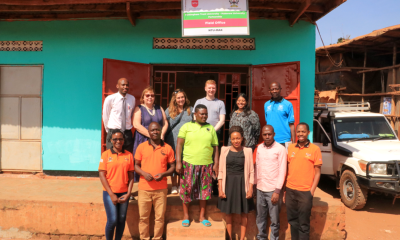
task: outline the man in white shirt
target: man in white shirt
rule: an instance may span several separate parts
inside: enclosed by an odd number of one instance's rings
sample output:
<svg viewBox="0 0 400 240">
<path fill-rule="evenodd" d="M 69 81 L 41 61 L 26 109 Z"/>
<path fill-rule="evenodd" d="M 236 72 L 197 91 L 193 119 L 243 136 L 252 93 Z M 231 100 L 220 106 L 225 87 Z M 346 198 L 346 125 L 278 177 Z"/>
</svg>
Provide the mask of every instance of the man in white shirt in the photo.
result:
<svg viewBox="0 0 400 240">
<path fill-rule="evenodd" d="M 129 94 L 128 95 L 129 85 L 129 81 L 125 78 L 120 78 L 116 86 L 118 90 L 118 92 L 114 94 L 110 95 L 105 99 L 103 107 L 103 121 L 105 129 L 107 133 L 106 144 L 107 149 L 110 149 L 112 146 L 111 139 L 113 131 L 117 129 L 121 130 L 125 134 L 124 149 L 132 153 L 133 149 L 133 138 L 131 130 L 133 126 L 132 123 L 132 116 L 135 105 L 135 97 Z"/>
</svg>

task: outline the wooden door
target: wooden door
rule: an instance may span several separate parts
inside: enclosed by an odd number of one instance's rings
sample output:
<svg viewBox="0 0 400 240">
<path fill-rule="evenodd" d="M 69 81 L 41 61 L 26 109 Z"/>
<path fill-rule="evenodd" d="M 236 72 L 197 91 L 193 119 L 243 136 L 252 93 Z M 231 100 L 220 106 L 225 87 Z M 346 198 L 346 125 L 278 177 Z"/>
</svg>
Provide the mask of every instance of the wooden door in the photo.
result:
<svg viewBox="0 0 400 240">
<path fill-rule="evenodd" d="M 150 64 L 146 64 L 133 62 L 110 59 L 105 58 L 103 61 L 103 81 L 102 104 L 107 96 L 117 92 L 116 86 L 119 78 L 125 78 L 129 81 L 130 87 L 128 93 L 134 96 L 136 100 L 136 105 L 140 104 L 140 98 L 143 90 L 150 85 Z M 106 132 L 102 121 L 102 146 L 101 150 L 104 151 L 106 150 Z"/>
<path fill-rule="evenodd" d="M 300 62 L 288 62 L 290 63 L 285 63 L 261 65 L 252 66 L 252 109 L 259 115 L 261 126 L 264 126 L 266 123 L 264 109 L 264 103 L 271 99 L 271 95 L 269 91 L 269 84 L 273 82 L 279 82 L 282 88 L 281 94 L 284 98 L 292 103 L 294 111 L 295 125 L 299 123 L 300 117 Z M 260 142 L 262 141 L 262 137 L 260 134 Z M 315 86 L 309 86 L 313 88 Z"/>
<path fill-rule="evenodd" d="M 0 130 L 1 134 L 0 149 L 0 171 L 31 171 L 35 172 L 42 171 L 42 147 L 41 143 L 42 127 L 42 80 L 43 66 L 0 66 Z"/>
<path fill-rule="evenodd" d="M 153 87 L 155 91 L 155 103 L 158 104 L 165 110 L 169 107 L 169 103 L 171 99 L 173 93 L 176 89 L 176 81 L 177 73 L 172 71 L 155 71 L 154 76 Z"/>
</svg>

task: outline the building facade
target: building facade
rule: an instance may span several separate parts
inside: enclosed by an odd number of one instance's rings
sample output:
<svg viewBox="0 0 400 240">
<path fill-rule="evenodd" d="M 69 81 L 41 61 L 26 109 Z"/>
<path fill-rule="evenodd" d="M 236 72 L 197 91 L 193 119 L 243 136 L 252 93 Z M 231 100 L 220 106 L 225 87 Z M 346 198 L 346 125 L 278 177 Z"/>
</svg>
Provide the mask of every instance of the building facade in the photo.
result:
<svg viewBox="0 0 400 240">
<path fill-rule="evenodd" d="M 260 19 L 250 20 L 250 35 L 243 38 L 255 40 L 255 50 L 179 49 L 169 49 L 155 48 L 155 38 L 174 38 L 181 39 L 181 19 L 138 19 L 134 28 L 127 19 L 103 19 L 105 20 L 33 21 L 0 21 L 0 41 L 42 41 L 42 51 L 0 51 L 1 112 L 2 128 L 1 171 L 42 171 L 50 173 L 63 172 L 96 172 L 102 149 L 102 101 L 106 95 L 116 91 L 115 83 L 118 74 L 129 79 L 133 93 L 139 102 L 138 95 L 146 85 L 154 85 L 159 103 L 164 106 L 169 99 L 169 90 L 179 87 L 195 88 L 209 77 L 218 81 L 218 96 L 230 109 L 238 92 L 247 92 L 252 100 L 252 107 L 260 116 L 261 123 L 264 124 L 263 107 L 265 101 L 269 99 L 268 82 L 280 81 L 283 86 L 282 95 L 294 103 L 297 124 L 300 120 L 312 125 L 313 119 L 314 84 L 315 74 L 315 27 L 311 22 L 300 21 L 290 28 L 287 20 L 276 20 Z M 23 138 L 22 129 L 31 129 L 36 138 L 36 147 L 32 147 L 32 155 L 41 157 L 32 157 L 33 164 L 17 164 L 20 159 L 27 159 L 26 151 L 29 147 L 17 145 L 28 140 Z M 18 91 L 10 95 L 7 89 L 20 89 L 30 78 L 34 78 L 35 91 L 31 92 L 27 91 L 26 100 Z M 150 72 L 140 76 L 134 73 L 129 76 L 123 76 L 130 71 L 128 62 L 141 63 Z M 10 150 L 3 147 L 7 140 L 18 144 Z M 7 118 L 16 106 L 20 107 L 12 121 Z M 4 130 L 16 132 L 15 136 L 7 139 Z M 201 95 L 205 95 L 203 85 L 197 91 Z M 12 71 L 23 74 L 17 80 Z M 6 99 L 15 97 L 13 105 Z M 114 64 L 108 70 L 107 63 Z M 36 98 L 34 103 L 29 98 Z M 196 91 L 192 89 L 194 96 Z"/>
</svg>

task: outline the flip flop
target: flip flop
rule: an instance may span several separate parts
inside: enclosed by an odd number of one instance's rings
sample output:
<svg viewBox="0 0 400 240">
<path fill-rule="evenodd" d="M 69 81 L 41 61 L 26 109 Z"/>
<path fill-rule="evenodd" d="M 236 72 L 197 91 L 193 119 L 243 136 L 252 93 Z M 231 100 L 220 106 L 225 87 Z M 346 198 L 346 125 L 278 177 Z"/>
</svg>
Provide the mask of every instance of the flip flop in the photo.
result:
<svg viewBox="0 0 400 240">
<path fill-rule="evenodd" d="M 211 227 L 211 223 L 207 220 L 206 219 L 200 222 L 206 227 Z"/>
<path fill-rule="evenodd" d="M 183 220 L 182 222 L 182 226 L 185 227 L 189 227 L 190 225 L 190 221 L 188 220 Z M 185 224 L 186 224 L 186 225 L 185 226 Z"/>
</svg>

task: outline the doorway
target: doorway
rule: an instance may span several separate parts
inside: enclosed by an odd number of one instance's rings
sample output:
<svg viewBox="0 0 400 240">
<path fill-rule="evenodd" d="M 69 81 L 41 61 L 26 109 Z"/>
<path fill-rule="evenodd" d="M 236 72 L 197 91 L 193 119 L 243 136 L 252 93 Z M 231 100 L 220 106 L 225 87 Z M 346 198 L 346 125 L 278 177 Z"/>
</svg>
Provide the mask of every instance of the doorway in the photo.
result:
<svg viewBox="0 0 400 240">
<path fill-rule="evenodd" d="M 42 129 L 42 100 L 41 96 L 42 90 L 42 80 L 43 66 L 0 66 L 0 131 L 1 135 L 0 148 L 0 171 L 11 171 L 38 172 L 42 171 L 42 147 L 41 143 Z"/>
<path fill-rule="evenodd" d="M 136 87 L 131 87 L 129 91 L 136 99 L 138 105 L 143 89 L 150 85 L 154 87 L 156 96 L 156 103 L 161 105 L 165 109 L 167 108 L 173 92 L 176 88 L 183 88 L 186 92 L 192 105 L 192 107 L 197 99 L 205 97 L 204 84 L 206 80 L 211 79 L 215 80 L 217 84 L 217 98 L 224 101 L 226 109 L 226 120 L 223 128 L 223 144 L 227 144 L 230 118 L 230 114 L 235 103 L 239 93 L 246 93 L 249 97 L 251 109 L 257 113 L 262 127 L 266 124 L 264 113 L 264 103 L 271 98 L 268 87 L 271 82 L 280 82 L 282 89 L 281 94 L 284 98 L 292 103 L 295 117 L 295 124 L 299 123 L 300 117 L 300 62 L 294 62 L 260 65 L 194 65 L 172 64 L 149 64 L 109 59 L 104 58 L 103 61 L 103 83 L 102 98 L 104 102 L 105 97 L 116 92 L 116 83 L 119 78 L 123 77 L 128 79 Z M 103 123 L 101 123 L 102 129 L 102 152 L 106 149 L 105 138 L 106 140 L 106 134 Z M 260 135 L 260 143 L 262 139 Z"/>
<path fill-rule="evenodd" d="M 153 80 L 152 84 L 155 91 L 156 99 L 156 103 L 161 105 L 165 109 L 167 109 L 173 92 L 176 89 L 184 89 L 190 101 L 190 106 L 194 106 L 196 100 L 203 98 L 206 94 L 204 90 L 205 82 L 208 80 L 214 80 L 217 84 L 217 88 L 216 97 L 225 103 L 226 113 L 225 123 L 223 127 L 223 134 L 220 144 L 226 145 L 229 137 L 229 127 L 230 115 L 235 104 L 238 96 L 240 93 L 244 93 L 249 96 L 250 85 L 249 70 L 249 66 L 229 66 L 207 65 L 153 65 Z"/>
</svg>

